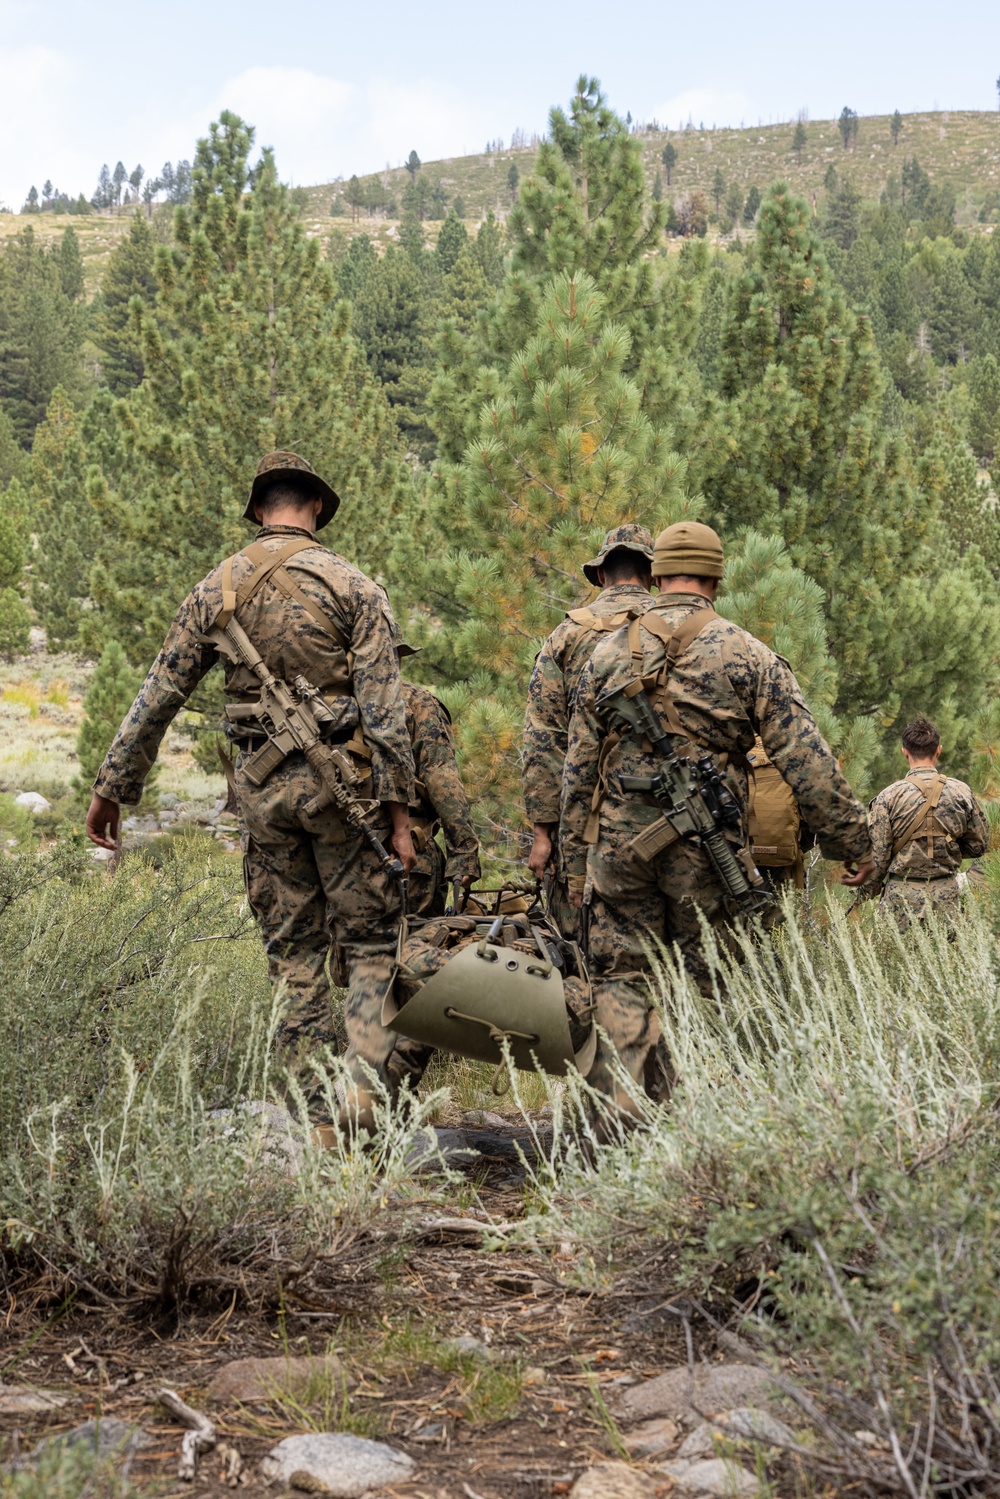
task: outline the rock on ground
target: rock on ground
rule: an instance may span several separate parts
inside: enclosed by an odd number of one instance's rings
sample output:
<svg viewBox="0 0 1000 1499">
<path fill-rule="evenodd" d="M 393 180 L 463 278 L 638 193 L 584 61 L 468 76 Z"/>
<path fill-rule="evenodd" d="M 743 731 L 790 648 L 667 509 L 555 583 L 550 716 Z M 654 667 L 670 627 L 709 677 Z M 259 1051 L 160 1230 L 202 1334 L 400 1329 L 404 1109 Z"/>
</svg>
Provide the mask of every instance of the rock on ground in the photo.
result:
<svg viewBox="0 0 1000 1499">
<path fill-rule="evenodd" d="M 293 1436 L 280 1441 L 261 1462 L 261 1474 L 267 1482 L 295 1482 L 295 1487 L 308 1490 L 308 1479 L 323 1486 L 313 1492 L 326 1492 L 341 1499 L 358 1499 L 369 1491 L 410 1480 L 415 1471 L 415 1464 L 407 1454 L 382 1443 L 342 1433 L 322 1433 Z"/>
<path fill-rule="evenodd" d="M 68 1431 L 42 1440 L 31 1455 L 36 1458 L 43 1450 L 53 1446 L 67 1448 L 83 1444 L 91 1448 L 100 1458 L 115 1453 L 129 1455 L 150 1445 L 151 1439 L 140 1427 L 134 1426 L 112 1417 L 104 1417 L 100 1419 L 92 1419 Z"/>
<path fill-rule="evenodd" d="M 34 815 L 50 810 L 51 805 L 47 799 L 39 793 L 31 791 L 26 791 L 17 795 L 14 799 L 16 805 L 26 808 Z"/>
<path fill-rule="evenodd" d="M 712 1422 L 704 1422 L 690 1433 L 678 1449 L 677 1457 L 682 1460 L 716 1456 L 718 1442 L 759 1442 L 763 1445 L 772 1444 L 787 1444 L 795 1441 L 795 1433 L 787 1426 L 766 1411 L 750 1407 L 743 1407 L 718 1414 Z"/>
<path fill-rule="evenodd" d="M 688 1366 L 675 1367 L 652 1379 L 627 1389 L 616 1402 L 615 1414 L 628 1423 L 663 1415 L 691 1426 L 718 1412 L 750 1406 L 767 1410 L 780 1406 L 780 1395 L 766 1371 L 749 1364 L 697 1365 L 693 1383 Z"/>
<path fill-rule="evenodd" d="M 644 1422 L 625 1433 L 623 1439 L 630 1454 L 634 1457 L 654 1457 L 662 1455 L 672 1447 L 680 1432 L 679 1425 L 668 1418 L 660 1417 Z"/>
<path fill-rule="evenodd" d="M 346 1372 L 337 1355 L 329 1354 L 324 1356 L 266 1357 L 248 1357 L 230 1362 L 217 1370 L 207 1388 L 207 1397 L 220 1402 L 267 1402 L 286 1394 L 298 1396 L 306 1392 L 309 1386 L 319 1381 L 325 1381 L 340 1389 L 352 1388 L 357 1381 Z"/>
<path fill-rule="evenodd" d="M 705 1461 L 686 1462 L 681 1460 L 661 1465 L 657 1471 L 673 1478 L 680 1490 L 691 1493 L 719 1496 L 719 1499 L 754 1499 L 761 1491 L 757 1478 L 753 1474 L 730 1461 L 717 1458 Z"/>
<path fill-rule="evenodd" d="M 71 1397 L 56 1391 L 20 1385 L 10 1385 L 0 1382 L 0 1414 L 33 1414 L 53 1411 L 66 1405 Z"/>
<path fill-rule="evenodd" d="M 656 1499 L 658 1487 L 653 1480 L 621 1463 L 610 1462 L 597 1464 L 585 1470 L 576 1480 L 570 1494 L 570 1499 Z"/>
</svg>

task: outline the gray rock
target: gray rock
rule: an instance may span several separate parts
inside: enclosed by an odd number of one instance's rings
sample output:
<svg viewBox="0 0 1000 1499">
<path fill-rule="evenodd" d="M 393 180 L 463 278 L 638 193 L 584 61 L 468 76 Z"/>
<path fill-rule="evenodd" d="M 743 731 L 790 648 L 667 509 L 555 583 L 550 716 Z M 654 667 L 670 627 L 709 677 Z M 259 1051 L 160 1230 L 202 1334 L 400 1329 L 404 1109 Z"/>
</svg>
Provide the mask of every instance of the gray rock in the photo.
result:
<svg viewBox="0 0 1000 1499">
<path fill-rule="evenodd" d="M 29 630 L 29 652 L 32 654 L 41 654 L 45 652 L 47 648 L 47 638 L 45 630 L 39 627 L 31 627 Z"/>
<path fill-rule="evenodd" d="M 766 1371 L 748 1364 L 696 1365 L 693 1384 L 688 1366 L 675 1367 L 624 1392 L 616 1403 L 615 1412 L 623 1421 L 630 1422 L 666 1415 L 687 1425 L 695 1425 L 720 1411 L 751 1407 L 772 1411 L 780 1407 L 780 1395 Z"/>
<path fill-rule="evenodd" d="M 593 1465 L 581 1473 L 574 1484 L 569 1499 L 655 1499 L 658 1492 L 657 1485 L 648 1477 L 630 1468 L 623 1463 L 610 1462 Z"/>
<path fill-rule="evenodd" d="M 472 1110 L 464 1113 L 462 1119 L 463 1124 L 482 1128 L 487 1126 L 504 1128 L 509 1121 L 505 1120 L 502 1116 L 495 1112 L 487 1110 Z"/>
<path fill-rule="evenodd" d="M 295 1474 L 297 1486 L 302 1488 L 301 1476 L 306 1475 L 339 1499 L 358 1499 L 368 1491 L 408 1481 L 415 1473 L 415 1463 L 408 1455 L 385 1444 L 343 1433 L 321 1433 L 292 1436 L 281 1441 L 266 1455 L 261 1464 L 261 1474 L 267 1482 L 289 1482 Z"/>
<path fill-rule="evenodd" d="M 761 1486 L 753 1474 L 730 1461 L 716 1458 L 711 1460 L 691 1462 L 680 1460 L 658 1466 L 657 1471 L 673 1478 L 681 1491 L 718 1496 L 722 1499 L 753 1499 L 761 1493 Z"/>
<path fill-rule="evenodd" d="M 261 1161 L 291 1175 L 297 1174 L 303 1164 L 304 1152 L 301 1130 L 290 1113 L 273 1103 L 257 1100 L 240 1102 L 235 1108 L 212 1110 L 210 1117 L 223 1122 L 229 1135 L 244 1130 L 250 1121 L 254 1121 L 257 1125 L 262 1146 Z"/>
<path fill-rule="evenodd" d="M 166 809 L 172 809 L 177 806 L 179 798 L 177 794 L 168 792 L 161 794 L 159 799 L 161 808 Z"/>
<path fill-rule="evenodd" d="M 717 1455 L 718 1443 L 757 1442 L 763 1445 L 795 1442 L 795 1432 L 764 1410 L 751 1407 L 743 1407 L 718 1414 L 713 1422 L 702 1423 L 687 1436 L 678 1450 L 677 1458 L 690 1460 Z"/>
<path fill-rule="evenodd" d="M 642 1423 L 622 1435 L 631 1457 L 659 1457 L 671 1449 L 680 1433 L 680 1428 L 676 1422 L 664 1417 L 659 1417 Z"/>
<path fill-rule="evenodd" d="M 34 816 L 51 809 L 51 803 L 39 793 L 31 791 L 26 791 L 19 794 L 14 798 L 15 804 L 29 810 Z"/>
<path fill-rule="evenodd" d="M 474 1358 L 489 1362 L 496 1356 L 493 1350 L 480 1339 L 470 1335 L 462 1335 L 446 1340 L 443 1346 L 446 1350 L 465 1358 Z"/>
<path fill-rule="evenodd" d="M 325 1385 L 338 1392 L 354 1387 L 356 1380 L 349 1375 L 335 1354 L 286 1357 L 244 1358 L 227 1363 L 215 1373 L 207 1388 L 209 1398 L 222 1402 L 265 1402 L 278 1399 L 285 1394 L 301 1399 L 309 1397 L 310 1388 L 320 1389 Z"/>
<path fill-rule="evenodd" d="M 0 1382 L 0 1414 L 33 1414 L 57 1410 L 69 1403 L 70 1396 L 51 1390 L 21 1385 L 10 1385 Z"/>
<path fill-rule="evenodd" d="M 34 1450 L 32 1456 L 37 1457 L 42 1451 L 56 1447 L 67 1448 L 84 1445 L 92 1449 L 100 1458 L 114 1453 L 129 1456 L 151 1444 L 151 1439 L 140 1427 L 134 1426 L 112 1417 L 105 1417 L 100 1419 L 92 1419 L 67 1432 L 43 1439 Z"/>
</svg>

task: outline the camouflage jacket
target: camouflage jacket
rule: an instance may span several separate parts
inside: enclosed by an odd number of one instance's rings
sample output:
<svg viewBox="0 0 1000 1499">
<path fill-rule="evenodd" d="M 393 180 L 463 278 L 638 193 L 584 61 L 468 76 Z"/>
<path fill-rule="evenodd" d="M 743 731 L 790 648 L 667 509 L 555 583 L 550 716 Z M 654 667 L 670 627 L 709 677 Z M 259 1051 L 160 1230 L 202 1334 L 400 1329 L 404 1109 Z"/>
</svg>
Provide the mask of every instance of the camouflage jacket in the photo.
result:
<svg viewBox="0 0 1000 1499">
<path fill-rule="evenodd" d="M 289 683 L 300 673 L 323 693 L 341 693 L 353 679 L 353 697 L 340 698 L 346 725 L 359 720 L 372 757 L 373 796 L 380 801 L 410 802 L 413 796 L 414 768 L 393 638 L 395 628 L 384 591 L 346 560 L 316 542 L 284 564 L 297 586 L 332 622 L 350 648 L 352 665 L 343 647 L 295 599 L 287 599 L 269 579 L 238 612 L 238 620 L 272 672 Z M 105 798 L 130 804 L 136 803 L 167 728 L 205 674 L 220 658 L 215 646 L 204 639 L 222 608 L 222 563 L 183 600 L 162 647 L 119 730 L 94 783 L 94 790 Z M 227 697 L 243 700 L 254 695 L 255 678 L 244 668 L 224 662 Z M 310 534 L 285 525 L 261 529 L 258 540 L 275 544 Z M 232 561 L 232 583 L 235 590 L 253 569 L 241 552 Z"/>
<path fill-rule="evenodd" d="M 580 677 L 597 644 L 607 636 L 567 616 L 550 635 L 537 656 L 530 680 L 524 729 L 523 778 L 526 810 L 530 823 L 558 824 L 563 770 L 567 750 L 569 725 Z M 638 584 L 618 584 L 604 589 L 585 607 L 604 619 L 631 611 L 644 611 L 652 601 L 650 594 Z"/>
<path fill-rule="evenodd" d="M 861 891 L 865 898 L 877 896 L 886 878 L 925 881 L 953 875 L 959 871 L 963 858 L 977 858 L 989 848 L 989 830 L 985 815 L 967 784 L 946 776 L 938 804 L 932 815 L 930 829 L 910 839 L 899 849 L 899 842 L 925 802 L 915 782 L 939 776 L 931 767 L 918 767 L 908 772 L 907 776 L 884 789 L 870 804 L 870 825 L 876 873 Z"/>
<path fill-rule="evenodd" d="M 439 823 L 444 835 L 447 854 L 445 877 L 450 881 L 469 875 L 474 882 L 480 875 L 478 840 L 472 823 L 471 808 L 457 765 L 454 735 L 448 710 L 434 694 L 423 687 L 404 681 L 402 685 L 407 725 L 412 746 L 416 771 L 416 796 L 411 808 L 411 820 L 415 826 L 430 828 Z"/>
<path fill-rule="evenodd" d="M 870 844 L 865 810 L 855 798 L 832 753 L 821 736 L 788 663 L 747 632 L 722 617 L 711 621 L 680 655 L 669 678 L 680 724 L 699 744 L 729 757 L 727 781 L 746 809 L 747 796 L 746 757 L 758 734 L 768 755 L 794 793 L 802 815 L 829 859 L 866 859 Z M 580 878 L 586 871 L 586 826 L 599 776 L 599 757 L 610 732 L 623 726 L 597 714 L 596 700 L 639 674 L 630 653 L 627 628 L 622 628 L 598 645 L 580 683 L 571 726 L 563 786 L 561 838 L 568 875 Z M 662 810 L 648 793 L 622 793 L 617 781 L 620 774 L 656 775 L 657 758 L 634 733 L 628 732 L 606 755 L 600 774 L 608 783 L 603 815 L 637 817 L 642 822 Z M 646 617 L 674 626 L 707 603 L 700 595 L 674 593 L 654 598 Z M 655 674 L 665 661 L 665 646 L 656 635 L 641 627 L 642 675 Z"/>
</svg>

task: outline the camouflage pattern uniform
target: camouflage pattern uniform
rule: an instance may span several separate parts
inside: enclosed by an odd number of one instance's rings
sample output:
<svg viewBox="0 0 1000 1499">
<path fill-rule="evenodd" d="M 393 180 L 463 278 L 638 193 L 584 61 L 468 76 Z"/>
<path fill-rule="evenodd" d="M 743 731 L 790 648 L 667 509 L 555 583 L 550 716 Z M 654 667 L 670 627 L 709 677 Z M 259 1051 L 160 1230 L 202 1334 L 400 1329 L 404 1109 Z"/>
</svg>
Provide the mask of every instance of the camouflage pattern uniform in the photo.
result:
<svg viewBox="0 0 1000 1499">
<path fill-rule="evenodd" d="M 382 1077 L 396 1038 L 380 1024 L 381 998 L 392 977 L 399 900 L 373 851 L 328 807 L 311 817 L 306 808 L 321 786 L 300 752 L 291 753 L 258 788 L 243 773 L 248 756 L 265 741 L 262 728 L 227 706 L 236 718 L 226 729 L 240 749 L 235 776 L 248 896 L 262 930 L 272 983 L 287 985 L 287 1003 L 279 1035 L 290 1061 L 334 1036 L 328 963 L 331 935 L 345 947 L 351 976 L 345 1014 L 349 1061 L 368 1064 Z M 239 621 L 273 673 L 290 684 L 300 672 L 323 694 L 332 719 L 330 739 L 356 751 L 367 780 L 357 790 L 377 803 L 370 820 L 387 846 L 392 832 L 384 802 L 411 803 L 414 797 L 414 768 L 393 641 L 395 626 L 384 592 L 356 568 L 297 527 L 275 526 L 261 529 L 258 539 L 269 552 L 303 536 L 311 543 L 284 564 L 312 611 L 268 581 L 238 611 Z M 114 740 L 94 785 L 97 794 L 121 803 L 136 803 L 166 729 L 207 671 L 221 658 L 207 639 L 223 604 L 224 563 L 199 583 L 181 605 L 162 648 Z M 225 663 L 228 704 L 251 705 L 258 691 L 252 672 Z M 254 569 L 243 552 L 231 559 L 232 588 L 237 589 Z M 342 646 L 316 617 L 328 618 L 350 649 L 353 666 Z M 363 1066 L 354 1071 L 359 1090 L 368 1088 Z"/>
<path fill-rule="evenodd" d="M 876 873 L 860 892 L 861 899 L 873 899 L 881 893 L 880 909 L 894 917 L 901 932 L 906 932 L 912 920 L 925 916 L 932 907 L 948 920 L 958 912 L 961 895 L 958 876 L 963 858 L 978 858 L 989 849 L 989 830 L 986 816 L 966 782 L 942 775 L 931 766 L 911 768 L 906 777 L 884 789 L 870 804 L 870 825 Z M 924 824 L 919 811 L 928 804 L 920 788 L 933 793 L 942 781 L 939 801 Z M 915 817 L 919 827 L 907 836 Z"/>
<path fill-rule="evenodd" d="M 468 877 L 471 884 L 480 878 L 479 845 L 473 824 L 470 804 L 458 769 L 451 715 L 438 697 L 426 688 L 403 680 L 402 687 L 406 721 L 415 763 L 415 800 L 410 806 L 410 821 L 417 861 L 410 878 L 410 912 L 422 916 L 444 913 L 444 886 Z M 446 842 L 444 853 L 434 835 L 440 829 Z"/>
<path fill-rule="evenodd" d="M 529 684 L 523 740 L 523 785 L 528 822 L 558 828 L 564 763 L 566 758 L 570 720 L 580 678 L 596 646 L 604 639 L 613 619 L 623 623 L 627 617 L 646 610 L 652 601 L 648 590 L 637 583 L 617 583 L 603 589 L 584 609 L 571 611 L 549 636 L 536 658 Z M 652 537 L 644 527 L 628 524 L 609 533 L 597 557 L 583 566 L 589 582 L 598 583 L 596 570 L 617 546 L 637 551 L 637 569 L 648 565 L 652 555 Z M 565 937 L 571 937 L 577 928 L 578 914 L 568 899 L 564 869 L 560 867 L 546 882 L 549 913 Z M 604 629 L 581 617 L 588 613 L 605 622 Z"/>
<path fill-rule="evenodd" d="M 710 992 L 710 975 L 702 953 L 699 914 L 720 930 L 727 919 L 722 892 L 706 855 L 689 841 L 673 841 L 647 860 L 629 845 L 662 816 L 652 794 L 621 792 L 619 774 L 656 775 L 657 758 L 629 731 L 614 745 L 608 734 L 622 726 L 598 715 L 596 700 L 638 675 L 656 674 L 665 663 L 665 644 L 645 623 L 671 630 L 709 602 L 698 594 L 670 593 L 654 598 L 638 627 L 642 660 L 633 659 L 626 627 L 599 644 L 581 680 L 571 726 L 563 789 L 563 849 L 572 888 L 583 889 L 585 876 L 591 895 L 590 953 L 598 1017 L 628 1074 L 643 1082 L 660 1030 L 640 976 L 648 967 L 643 945 L 651 938 L 676 943 L 693 980 Z M 829 859 L 862 860 L 869 854 L 867 819 L 820 734 L 787 662 L 737 625 L 716 616 L 680 654 L 668 678 L 680 724 L 696 743 L 727 759 L 727 783 L 744 810 L 743 828 L 726 832 L 738 850 L 746 841 L 747 779 L 745 757 L 758 733 L 769 757 L 794 792 L 804 817 Z M 635 1111 L 613 1082 L 609 1049 L 602 1040 L 589 1082 L 612 1098 L 625 1115 Z M 602 780 L 607 788 L 596 828 L 591 804 Z"/>
</svg>

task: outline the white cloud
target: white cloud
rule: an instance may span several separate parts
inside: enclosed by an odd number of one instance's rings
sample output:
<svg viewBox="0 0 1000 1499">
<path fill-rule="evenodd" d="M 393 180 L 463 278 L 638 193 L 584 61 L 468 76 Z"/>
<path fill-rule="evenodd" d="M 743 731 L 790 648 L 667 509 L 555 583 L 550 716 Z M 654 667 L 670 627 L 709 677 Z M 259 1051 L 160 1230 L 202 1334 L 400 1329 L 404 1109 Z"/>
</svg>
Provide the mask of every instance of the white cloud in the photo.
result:
<svg viewBox="0 0 1000 1499">
<path fill-rule="evenodd" d="M 359 105 L 357 88 L 352 84 L 299 67 L 253 66 L 225 84 L 213 102 L 201 111 L 200 119 L 191 132 L 191 141 L 206 133 L 208 124 L 224 109 L 234 110 L 255 127 L 257 146 L 273 146 L 281 176 L 306 184 L 329 179 L 337 134 L 350 127 Z"/>
<path fill-rule="evenodd" d="M 701 124 L 734 127 L 755 122 L 758 111 L 746 95 L 738 91 L 719 91 L 708 89 L 690 89 L 657 106 L 651 115 L 662 125 L 674 130 L 692 120 L 696 128 Z"/>
<path fill-rule="evenodd" d="M 92 157 L 81 148 L 78 110 L 75 95 L 78 80 L 75 67 L 67 56 L 41 45 L 14 49 L 0 49 L 0 139 L 4 143 L 0 165 L 0 201 L 10 208 L 19 208 L 33 182 L 40 190 L 47 176 L 62 190 L 78 192 L 81 184 L 96 176 Z"/>
</svg>

